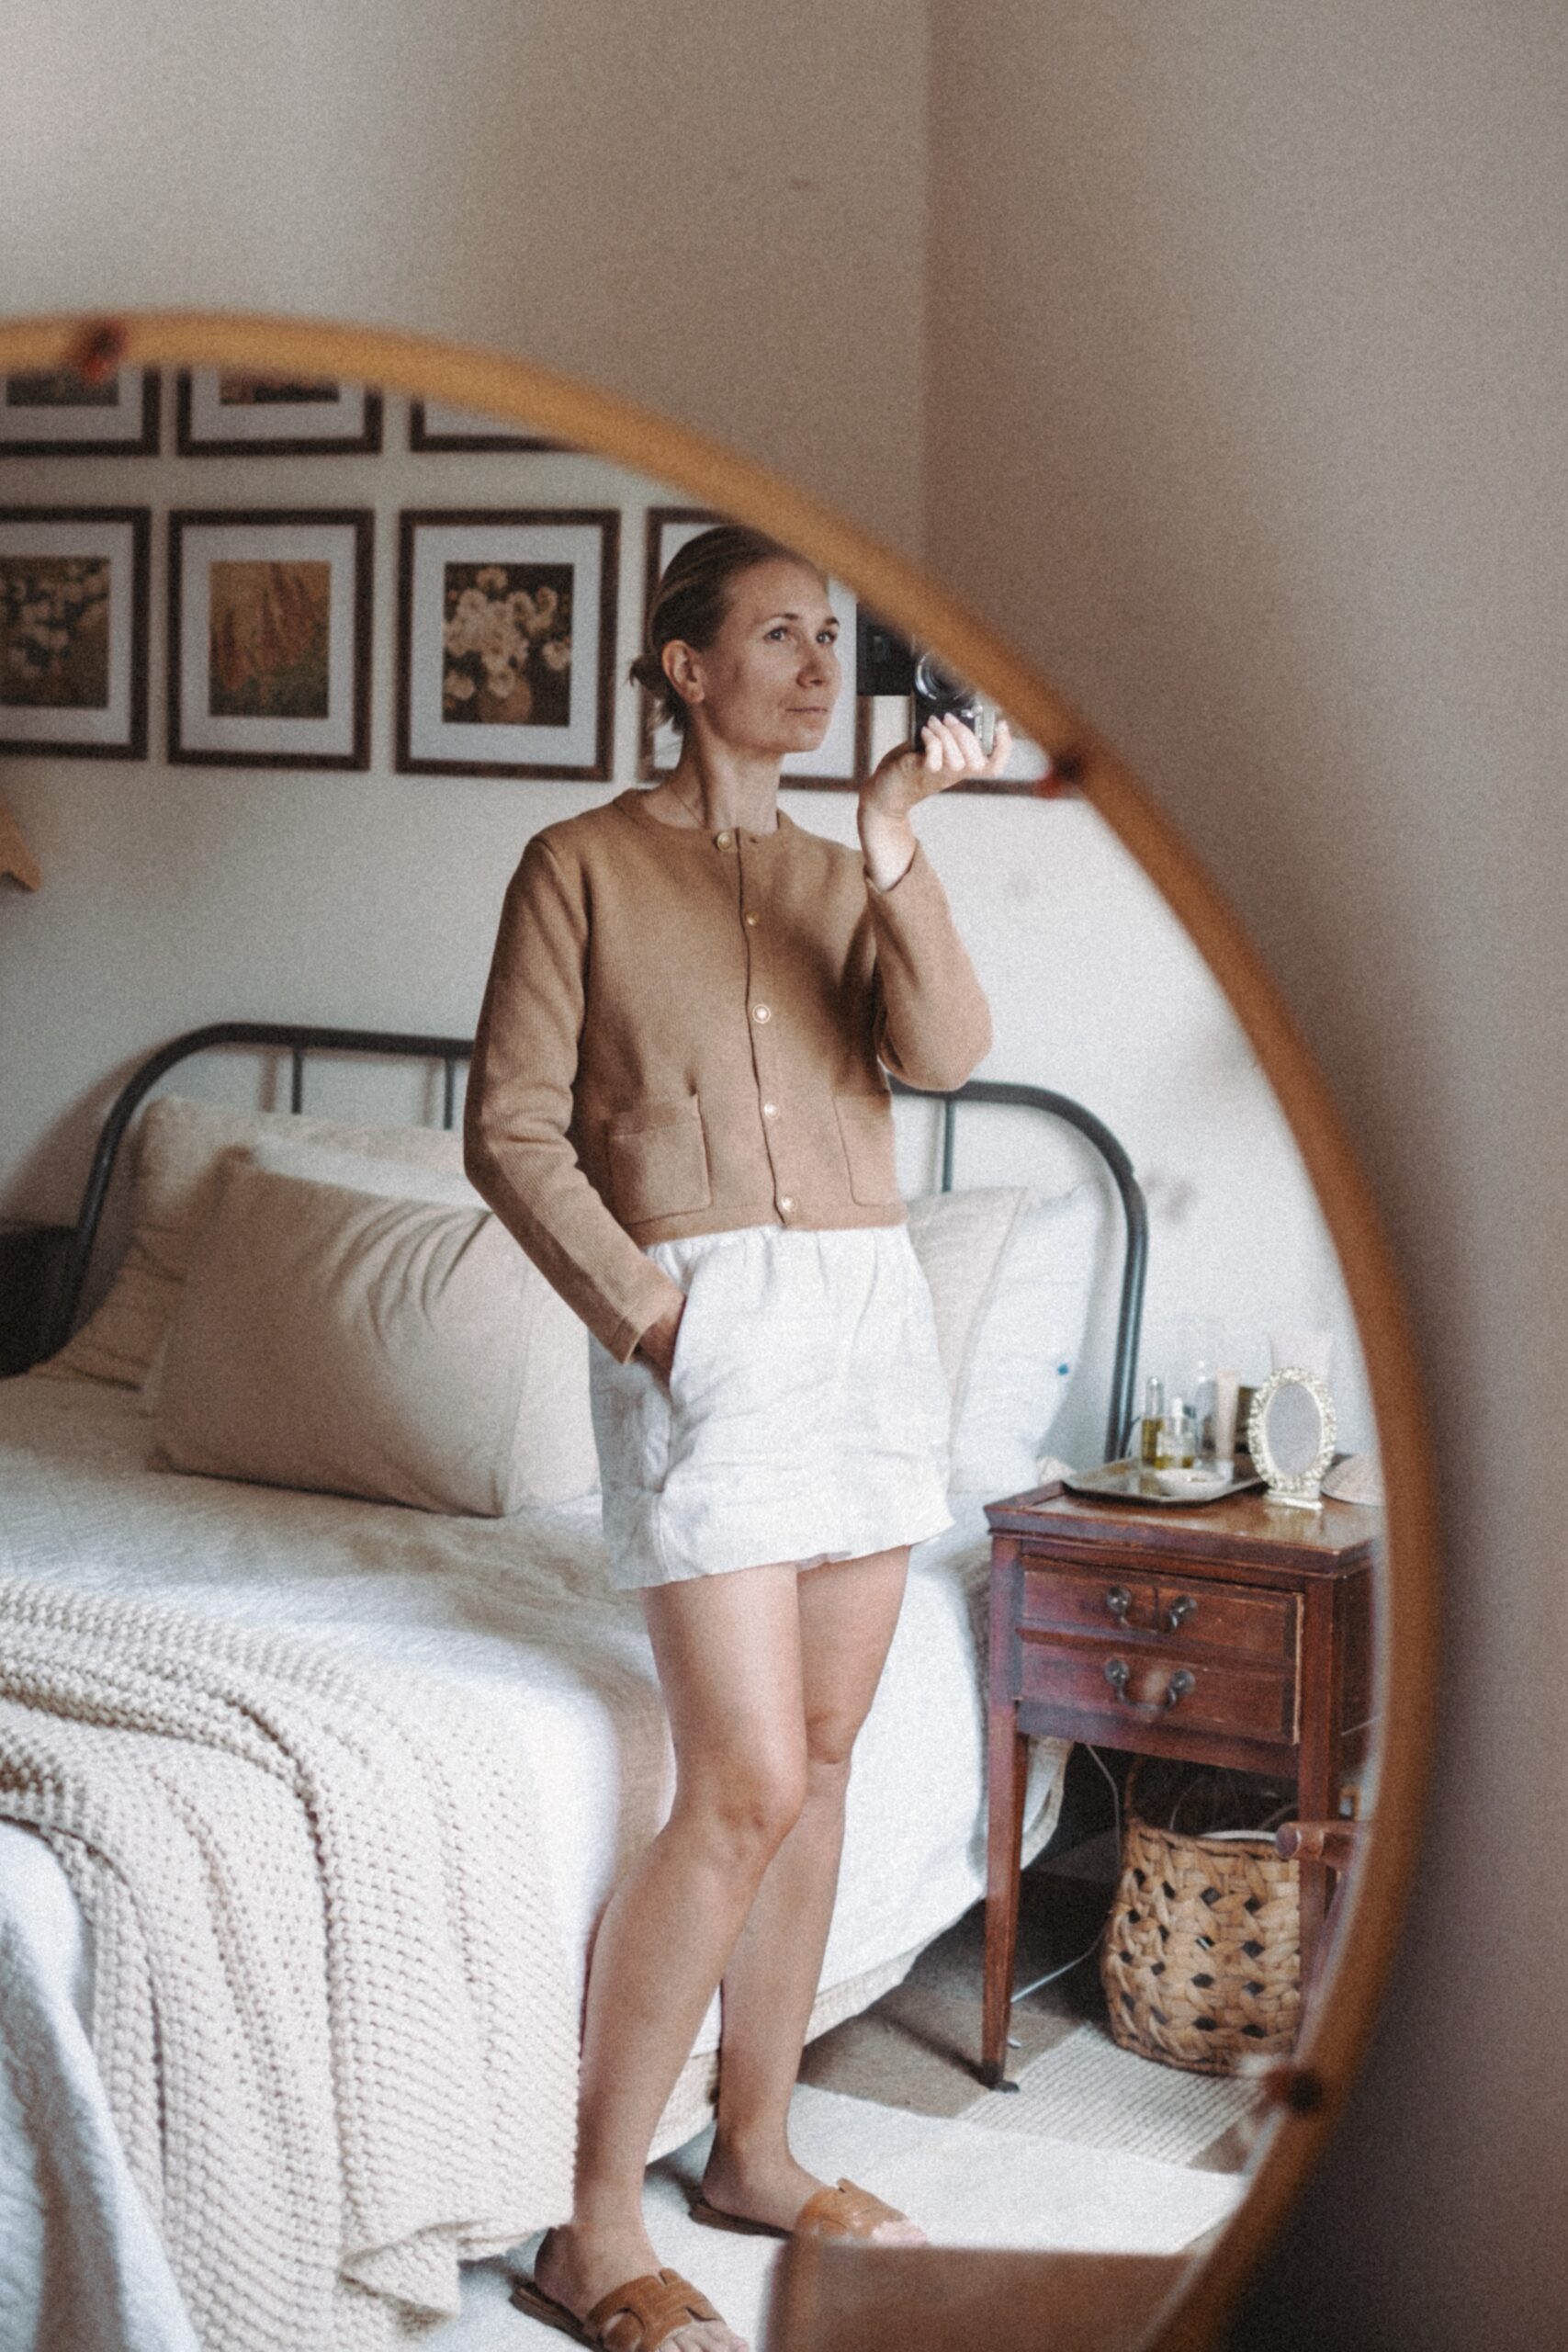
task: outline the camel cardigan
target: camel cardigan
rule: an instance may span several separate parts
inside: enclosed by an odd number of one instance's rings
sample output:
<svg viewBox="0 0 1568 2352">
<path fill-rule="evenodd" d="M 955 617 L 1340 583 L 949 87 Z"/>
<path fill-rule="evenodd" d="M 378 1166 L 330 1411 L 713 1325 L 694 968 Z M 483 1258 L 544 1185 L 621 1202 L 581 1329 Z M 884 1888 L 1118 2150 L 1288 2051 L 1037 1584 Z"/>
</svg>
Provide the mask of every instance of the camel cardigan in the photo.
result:
<svg viewBox="0 0 1568 2352">
<path fill-rule="evenodd" d="M 651 1242 L 765 1223 L 817 1229 L 906 1223 L 896 1171 L 891 1096 L 882 1066 L 912 1086 L 939 1092 L 962 1085 L 992 1044 L 989 1008 L 923 845 L 888 891 L 872 884 L 859 852 L 796 825 L 781 808 L 773 833 L 677 828 L 650 814 L 637 786 L 583 812 L 546 825 L 528 840 L 506 891 L 477 1029 L 464 1112 L 465 1166 L 471 1182 L 541 1272 L 617 1361 L 628 1362 L 641 1335 L 684 1295 L 644 1250 Z"/>
</svg>

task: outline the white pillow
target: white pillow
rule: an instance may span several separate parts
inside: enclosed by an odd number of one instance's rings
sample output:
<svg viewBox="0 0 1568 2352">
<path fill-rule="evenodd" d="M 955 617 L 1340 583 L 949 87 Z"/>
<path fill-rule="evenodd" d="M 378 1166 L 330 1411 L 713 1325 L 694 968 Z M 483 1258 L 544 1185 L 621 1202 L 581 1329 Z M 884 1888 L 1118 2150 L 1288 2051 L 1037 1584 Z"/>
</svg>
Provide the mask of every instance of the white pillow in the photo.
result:
<svg viewBox="0 0 1568 2352">
<path fill-rule="evenodd" d="M 1069 1391 L 1082 1347 L 1093 1280 L 1100 1195 L 1088 1178 L 1063 1194 L 1048 1196 L 1026 1187 L 977 1187 L 918 1197 L 908 1202 L 910 1236 L 932 1295 L 940 1351 L 953 1400 L 951 1490 L 998 1497 L 1035 1486 L 1037 1464 Z"/>
<path fill-rule="evenodd" d="M 490 1213 L 388 1196 L 265 1170 L 236 1152 L 220 1170 L 210 1212 L 195 1237 L 168 1345 L 154 1434 L 166 1464 L 178 1469 L 400 1502 L 433 1510 L 498 1516 L 561 1496 L 541 1490 L 531 1442 L 529 1367 L 540 1317 L 555 1295 Z"/>
<path fill-rule="evenodd" d="M 1091 1298 L 1102 1203 L 1099 1186 L 1089 1179 L 1055 1198 L 1031 1193 L 1011 1229 L 970 1351 L 966 1378 L 954 1401 L 950 1487 L 957 1492 L 999 1497 L 1033 1487 L 1041 1479 L 1040 1464 L 1068 1396 L 1082 1352 Z"/>
</svg>

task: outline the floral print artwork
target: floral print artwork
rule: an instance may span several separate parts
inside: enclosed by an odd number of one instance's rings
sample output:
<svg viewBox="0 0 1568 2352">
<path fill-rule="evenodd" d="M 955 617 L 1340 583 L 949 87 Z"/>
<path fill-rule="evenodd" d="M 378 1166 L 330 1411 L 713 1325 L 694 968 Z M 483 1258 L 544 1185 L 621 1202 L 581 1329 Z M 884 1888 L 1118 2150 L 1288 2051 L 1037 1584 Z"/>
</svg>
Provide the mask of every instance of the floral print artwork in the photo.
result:
<svg viewBox="0 0 1568 2352">
<path fill-rule="evenodd" d="M 561 728 L 570 724 L 572 565 L 526 562 L 447 562 L 444 568 L 442 716 L 449 722 Z"/>
<path fill-rule="evenodd" d="M 106 557 L 0 554 L 0 706 L 107 710 L 109 700 L 109 560 Z"/>
</svg>

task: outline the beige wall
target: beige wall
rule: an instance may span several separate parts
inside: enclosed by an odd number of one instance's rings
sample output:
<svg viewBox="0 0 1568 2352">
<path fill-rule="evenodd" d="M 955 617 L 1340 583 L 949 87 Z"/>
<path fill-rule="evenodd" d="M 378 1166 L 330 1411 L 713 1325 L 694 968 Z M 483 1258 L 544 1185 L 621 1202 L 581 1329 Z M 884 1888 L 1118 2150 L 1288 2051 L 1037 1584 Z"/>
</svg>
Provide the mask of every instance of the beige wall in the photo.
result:
<svg viewBox="0 0 1568 2352">
<path fill-rule="evenodd" d="M 889 538 L 918 544 L 926 486 L 937 561 L 1086 703 L 1182 820 L 1263 944 L 1360 1136 L 1409 1278 L 1446 1464 L 1450 1645 L 1438 1820 L 1409 1945 L 1374 2064 L 1326 2170 L 1267 2273 L 1241 2342 L 1425 2347 L 1554 2340 L 1567 2299 L 1558 2210 L 1568 2134 L 1554 2059 L 1568 1976 L 1554 1906 L 1565 1728 L 1553 1407 L 1564 1312 L 1561 711 L 1563 19 L 1545 0 L 1281 4 L 1281 0 L 1023 0 L 1009 5 L 528 5 L 212 6 L 31 0 L 10 10 L 0 151 L 6 311 L 115 301 L 238 304 L 389 320 L 511 345 L 635 392 L 796 474 Z M 933 104 L 922 132 L 928 22 Z"/>
<path fill-rule="evenodd" d="M 901 0 L 795 0 L 765 10 L 724 0 L 17 0 L 6 9 L 0 190 L 6 308 L 182 303 L 288 311 L 404 325 L 506 346 L 674 413 L 879 519 L 885 533 L 912 544 L 919 527 L 923 305 L 924 11 Z"/>
<path fill-rule="evenodd" d="M 1450 1657 L 1434 1837 L 1390 2013 L 1352 2116 L 1238 2332 L 1246 2345 L 1454 2347 L 1563 2341 L 1568 2277 L 1559 2211 L 1568 2143 L 1556 2054 L 1568 1980 L 1557 1893 L 1568 1742 L 1554 1410 L 1566 1307 L 1563 1194 L 1563 407 L 1568 20 L 1557 6 L 1480 1 L 1090 0 L 971 6 L 936 0 L 931 315 L 963 321 L 963 335 L 933 334 L 928 411 L 930 553 L 1108 729 L 1188 831 L 1247 920 L 1314 1041 L 1375 1176 L 1413 1296 L 1445 1465 Z"/>
</svg>

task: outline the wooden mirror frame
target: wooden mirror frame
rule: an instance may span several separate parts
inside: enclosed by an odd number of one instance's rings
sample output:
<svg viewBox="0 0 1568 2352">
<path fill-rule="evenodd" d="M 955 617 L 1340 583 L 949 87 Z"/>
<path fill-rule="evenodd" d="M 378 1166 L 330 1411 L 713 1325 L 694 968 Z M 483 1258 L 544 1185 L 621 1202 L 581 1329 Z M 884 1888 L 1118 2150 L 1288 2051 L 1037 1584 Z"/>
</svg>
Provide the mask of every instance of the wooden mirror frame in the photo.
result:
<svg viewBox="0 0 1568 2352">
<path fill-rule="evenodd" d="M 1240 1023 L 1278 1098 L 1337 1252 L 1363 1351 L 1374 1406 L 1387 1515 L 1375 1657 L 1380 1727 L 1377 1805 L 1294 2060 L 1278 2073 L 1275 2117 L 1259 2143 L 1244 2203 L 1143 2339 L 1158 2352 L 1192 2352 L 1212 2343 L 1328 2139 L 1366 2048 L 1390 1969 L 1417 1844 L 1429 1762 L 1438 1655 L 1438 1535 L 1429 1437 L 1407 1312 L 1378 1207 L 1350 1138 L 1307 1045 L 1242 925 L 1197 857 L 1116 753 L 1003 638 L 927 574 L 784 480 L 690 429 L 592 387 L 496 351 L 415 334 L 276 315 L 184 310 L 0 319 L 0 373 L 74 366 L 99 378 L 122 367 L 215 368 L 348 379 L 493 415 L 658 479 L 796 548 L 989 695 L 1070 775 L 1181 922 Z M 1055 2257 L 1015 2254 L 987 2258 L 1006 2268 L 1010 2309 L 1021 2312 L 1032 2263 L 1045 2275 Z"/>
</svg>

